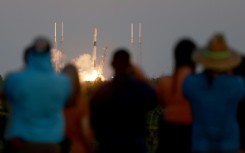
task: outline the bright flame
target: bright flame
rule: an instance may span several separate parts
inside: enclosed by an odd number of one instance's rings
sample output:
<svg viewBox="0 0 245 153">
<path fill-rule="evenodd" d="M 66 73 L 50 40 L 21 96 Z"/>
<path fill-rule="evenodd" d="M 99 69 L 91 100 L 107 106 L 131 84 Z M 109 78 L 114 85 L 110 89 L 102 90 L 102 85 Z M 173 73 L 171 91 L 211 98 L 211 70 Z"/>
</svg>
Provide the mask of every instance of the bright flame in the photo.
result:
<svg viewBox="0 0 245 153">
<path fill-rule="evenodd" d="M 103 81 L 105 80 L 104 76 L 101 74 L 103 73 L 101 68 L 101 64 L 96 67 L 95 68 L 93 62 L 91 62 L 91 55 L 89 54 L 83 54 L 71 60 L 71 61 L 77 68 L 78 69 L 80 82 L 87 81 L 95 81 L 98 77 Z M 52 61 L 55 67 L 56 71 L 60 71 L 63 67 L 64 65 L 63 61 L 64 57 L 64 55 L 61 51 L 54 49 L 52 51 Z"/>
<path fill-rule="evenodd" d="M 79 75 L 80 81 L 94 81 L 99 77 L 103 81 L 105 80 L 103 76 L 101 71 L 100 66 L 95 68 L 94 67 L 93 63 L 91 61 L 91 56 L 89 54 L 86 54 L 82 55 L 74 59 L 73 58 L 73 62 L 77 67 L 79 71 Z"/>
<path fill-rule="evenodd" d="M 93 69 L 94 70 L 85 71 L 79 70 L 79 75 L 80 81 L 94 81 L 98 78 L 100 78 L 103 82 L 105 79 L 104 77 L 99 70 Z"/>
<path fill-rule="evenodd" d="M 89 73 L 85 74 L 85 75 L 83 79 L 86 81 L 95 81 L 99 75 L 99 73 L 95 70 L 94 69 L 90 75 Z"/>
</svg>

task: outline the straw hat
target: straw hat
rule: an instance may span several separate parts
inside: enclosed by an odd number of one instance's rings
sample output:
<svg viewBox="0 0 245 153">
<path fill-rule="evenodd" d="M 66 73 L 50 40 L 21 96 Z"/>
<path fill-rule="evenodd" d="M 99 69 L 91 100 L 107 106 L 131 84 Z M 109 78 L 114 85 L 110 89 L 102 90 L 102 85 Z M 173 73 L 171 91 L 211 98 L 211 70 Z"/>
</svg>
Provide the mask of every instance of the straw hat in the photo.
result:
<svg viewBox="0 0 245 153">
<path fill-rule="evenodd" d="M 215 34 L 211 39 L 209 43 L 207 48 L 203 49 L 204 50 L 194 52 L 193 56 L 193 60 L 198 63 L 202 64 L 206 69 L 209 69 L 219 71 L 223 71 L 231 69 L 237 66 L 241 63 L 242 59 L 241 56 L 232 49 L 227 46 L 224 36 L 221 34 Z"/>
</svg>

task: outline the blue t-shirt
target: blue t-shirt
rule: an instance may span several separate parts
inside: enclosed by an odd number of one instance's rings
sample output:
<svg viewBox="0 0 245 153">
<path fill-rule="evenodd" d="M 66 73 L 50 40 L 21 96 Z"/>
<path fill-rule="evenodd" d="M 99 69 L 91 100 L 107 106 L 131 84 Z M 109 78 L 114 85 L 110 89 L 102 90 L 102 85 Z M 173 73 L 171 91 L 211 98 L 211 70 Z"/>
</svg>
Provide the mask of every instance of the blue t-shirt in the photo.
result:
<svg viewBox="0 0 245 153">
<path fill-rule="evenodd" d="M 11 112 L 10 110 L 9 122 L 7 126 L 5 135 L 6 139 L 16 138 L 20 138 L 24 140 L 32 142 L 47 143 L 56 143 L 60 142 L 63 138 L 64 134 L 64 123 L 63 110 L 64 106 L 71 94 L 72 90 L 71 86 L 71 82 L 67 76 L 55 73 L 52 67 L 50 60 L 50 53 L 44 53 L 40 54 L 36 53 L 31 53 L 28 56 L 27 66 L 24 70 L 10 74 L 5 80 L 4 87 L 4 93 L 8 100 L 10 104 Z"/>
<path fill-rule="evenodd" d="M 234 76 L 226 74 L 221 74 L 215 77 L 211 85 L 208 84 L 207 77 L 205 73 L 194 75 L 189 75 L 184 81 L 183 87 L 183 91 L 184 95 L 188 98 L 191 104 L 192 110 L 193 119 L 192 134 L 192 150 L 200 152 L 213 151 L 234 151 L 239 150 L 240 146 L 239 137 L 239 129 L 236 116 L 238 104 L 245 95 L 245 83 L 243 79 L 238 76 Z"/>
</svg>

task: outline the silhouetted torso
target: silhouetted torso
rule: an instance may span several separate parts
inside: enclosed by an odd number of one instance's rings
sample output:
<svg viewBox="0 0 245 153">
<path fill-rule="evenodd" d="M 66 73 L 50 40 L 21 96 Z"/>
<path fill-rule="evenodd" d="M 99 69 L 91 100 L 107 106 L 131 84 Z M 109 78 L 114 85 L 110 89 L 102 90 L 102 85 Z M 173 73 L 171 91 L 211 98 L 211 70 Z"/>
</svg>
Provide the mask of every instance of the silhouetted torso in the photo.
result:
<svg viewBox="0 0 245 153">
<path fill-rule="evenodd" d="M 145 83 L 136 79 L 129 75 L 124 75 L 119 77 L 116 77 L 111 81 L 107 83 L 98 90 L 92 98 L 91 104 L 92 114 L 92 125 L 95 130 L 97 140 L 100 144 L 98 151 L 101 152 L 123 152 L 127 151 L 134 152 L 145 152 L 146 122 L 146 115 L 149 110 L 155 106 L 156 102 L 156 96 L 154 90 L 152 89 Z"/>
</svg>

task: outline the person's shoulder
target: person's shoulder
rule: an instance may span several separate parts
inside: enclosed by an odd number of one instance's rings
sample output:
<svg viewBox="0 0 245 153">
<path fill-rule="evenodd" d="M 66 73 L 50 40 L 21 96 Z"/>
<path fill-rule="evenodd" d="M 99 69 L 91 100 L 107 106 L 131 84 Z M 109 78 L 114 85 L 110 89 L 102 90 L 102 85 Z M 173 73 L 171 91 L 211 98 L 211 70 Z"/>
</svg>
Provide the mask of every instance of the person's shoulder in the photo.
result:
<svg viewBox="0 0 245 153">
<path fill-rule="evenodd" d="M 234 84 L 240 85 L 240 87 L 245 88 L 245 81 L 243 77 L 239 76 L 228 76 L 231 78 L 230 81 L 233 85 Z"/>
<path fill-rule="evenodd" d="M 9 72 L 4 78 L 4 82 L 12 81 L 17 79 L 22 73 L 22 71 L 18 71 L 14 72 Z"/>
<path fill-rule="evenodd" d="M 244 78 L 242 76 L 234 75 L 229 75 L 229 77 L 240 82 L 244 82 Z"/>
<path fill-rule="evenodd" d="M 223 81 L 231 93 L 233 93 L 230 91 L 234 91 L 232 92 L 235 93 L 236 97 L 240 97 L 237 95 L 241 95 L 243 98 L 245 94 L 245 81 L 243 77 L 235 75 L 227 75 L 226 79 Z"/>
<path fill-rule="evenodd" d="M 184 82 L 190 83 L 197 82 L 199 82 L 202 78 L 203 80 L 204 74 L 202 73 L 196 74 L 190 73 L 192 74 L 187 75 L 184 80 Z"/>
<path fill-rule="evenodd" d="M 129 77 L 129 79 L 128 80 L 131 85 L 136 86 L 143 86 L 147 87 L 148 85 L 149 84 L 144 81 L 140 79 L 138 79 L 134 77 Z"/>
<path fill-rule="evenodd" d="M 131 82 L 132 80 L 131 85 L 132 86 L 131 90 L 136 90 L 143 93 L 150 93 L 148 94 L 152 93 L 150 94 L 154 93 L 155 95 L 155 90 L 149 83 L 142 80 L 136 79 L 132 79 Z"/>
<path fill-rule="evenodd" d="M 158 85 L 162 86 L 166 86 L 164 85 L 171 83 L 173 78 L 173 76 L 169 75 L 164 75 L 166 76 L 162 76 L 159 78 Z"/>
<path fill-rule="evenodd" d="M 67 75 L 63 74 L 55 74 L 54 76 L 53 74 L 53 78 L 49 81 L 51 81 L 51 84 L 58 86 L 68 88 L 66 87 L 71 88 L 72 84 L 72 81 Z"/>
<path fill-rule="evenodd" d="M 99 86 L 96 88 L 94 93 L 96 94 L 94 95 L 102 95 L 107 94 L 113 90 L 113 84 L 112 86 L 113 82 L 111 81 L 108 81 L 104 82 Z"/>
<path fill-rule="evenodd" d="M 173 77 L 169 75 L 165 76 L 161 76 L 159 80 L 159 84 L 164 84 L 169 83 L 172 79 Z"/>
<path fill-rule="evenodd" d="M 242 83 L 243 85 L 244 81 L 244 78 L 241 76 L 228 74 L 225 74 L 221 75 L 222 79 L 226 81 L 228 84 L 229 82 L 233 84 L 236 83 L 234 84 L 238 83 Z"/>
<path fill-rule="evenodd" d="M 65 74 L 59 73 L 60 74 L 55 74 L 54 77 L 57 81 L 61 81 L 66 82 L 71 79 Z"/>
<path fill-rule="evenodd" d="M 183 82 L 182 88 L 184 92 L 188 91 L 192 91 L 196 89 L 195 88 L 199 86 L 199 85 L 203 83 L 204 79 L 204 77 L 205 77 L 203 73 L 198 73 L 200 74 L 190 74 L 186 76 Z"/>
<path fill-rule="evenodd" d="M 23 81 L 24 80 L 20 78 L 24 78 L 19 76 L 21 76 L 20 74 L 22 73 L 19 71 L 14 71 L 16 72 L 11 72 L 7 74 L 4 78 L 3 83 L 3 88 L 2 86 L 3 90 L 4 94 L 8 95 L 6 94 L 12 92 L 16 91 L 13 89 L 17 86 L 18 86 L 19 83 Z"/>
</svg>

